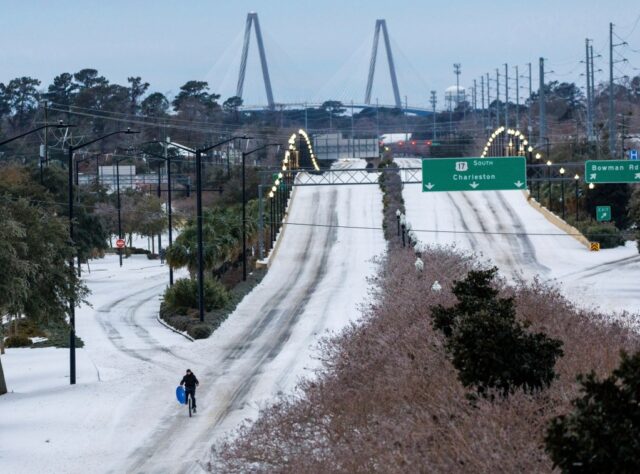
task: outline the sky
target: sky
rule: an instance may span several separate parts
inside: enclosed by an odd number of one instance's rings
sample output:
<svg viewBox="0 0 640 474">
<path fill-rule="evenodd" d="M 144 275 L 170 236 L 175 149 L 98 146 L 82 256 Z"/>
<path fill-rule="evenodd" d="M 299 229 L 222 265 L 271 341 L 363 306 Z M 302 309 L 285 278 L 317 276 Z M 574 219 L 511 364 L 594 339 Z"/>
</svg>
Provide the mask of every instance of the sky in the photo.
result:
<svg viewBox="0 0 640 474">
<path fill-rule="evenodd" d="M 614 22 L 617 43 L 629 42 L 616 49 L 616 58 L 629 60 L 616 64 L 615 76 L 640 75 L 640 4 L 635 0 L 598 1 L 559 0 L 478 2 L 474 1 L 364 0 L 208 0 L 173 1 L 169 0 L 57 0 L 0 0 L 0 83 L 21 76 L 37 77 L 46 87 L 57 74 L 93 67 L 112 82 L 125 84 L 128 76 L 140 76 L 152 85 L 150 90 L 172 95 L 188 80 L 203 80 L 224 99 L 235 94 L 247 12 L 257 11 L 264 40 L 275 103 L 316 102 L 332 99 L 362 104 L 364 98 L 376 19 L 386 19 L 395 61 L 401 98 L 411 106 L 428 107 L 430 90 L 436 90 L 439 108 L 443 107 L 444 90 L 455 83 L 453 63 L 461 63 L 460 86 L 470 87 L 488 72 L 493 80 L 499 67 L 502 97 L 504 93 L 504 63 L 509 64 L 510 98 L 515 98 L 515 66 L 519 66 L 519 76 L 528 76 L 528 62 L 533 64 L 533 89 L 537 87 L 539 57 L 545 57 L 548 80 L 583 82 L 585 38 L 594 39 L 594 50 L 603 56 L 596 59 L 596 69 L 602 69 L 595 81 L 606 80 L 609 22 Z M 245 104 L 267 104 L 255 37 L 252 31 L 243 97 Z M 384 47 L 380 38 L 371 102 L 394 103 Z M 519 77 L 520 97 L 528 95 L 528 78 Z"/>
</svg>

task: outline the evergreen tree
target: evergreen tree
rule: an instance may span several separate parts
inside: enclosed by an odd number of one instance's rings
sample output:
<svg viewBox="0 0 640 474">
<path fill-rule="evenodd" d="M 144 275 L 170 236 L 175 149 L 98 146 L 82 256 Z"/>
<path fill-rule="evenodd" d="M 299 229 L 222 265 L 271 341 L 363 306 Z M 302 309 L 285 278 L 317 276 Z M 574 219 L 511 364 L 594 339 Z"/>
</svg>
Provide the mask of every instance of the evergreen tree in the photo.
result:
<svg viewBox="0 0 640 474">
<path fill-rule="evenodd" d="M 556 466 L 566 473 L 633 473 L 640 472 L 640 379 L 640 351 L 631 357 L 623 352 L 621 364 L 610 376 L 599 382 L 594 372 L 578 378 L 581 385 L 582 396 L 572 402 L 574 408 L 573 412 L 553 419 L 547 431 L 545 439 L 546 449 Z"/>
<path fill-rule="evenodd" d="M 547 337 L 542 333 L 529 334 L 525 330 L 525 326 L 516 320 L 515 304 L 513 298 L 499 298 L 497 289 L 491 286 L 497 272 L 496 267 L 486 270 L 470 271 L 466 278 L 454 284 L 453 291 L 459 302 L 449 309 L 439 305 L 432 309 L 433 327 L 443 332 L 446 339 L 446 348 L 451 355 L 462 385 L 475 387 L 479 394 L 486 396 L 491 389 L 497 389 L 504 397 L 519 388 L 529 391 L 539 390 L 549 385 L 555 377 L 554 367 L 556 359 L 562 355 L 561 342 Z"/>
</svg>

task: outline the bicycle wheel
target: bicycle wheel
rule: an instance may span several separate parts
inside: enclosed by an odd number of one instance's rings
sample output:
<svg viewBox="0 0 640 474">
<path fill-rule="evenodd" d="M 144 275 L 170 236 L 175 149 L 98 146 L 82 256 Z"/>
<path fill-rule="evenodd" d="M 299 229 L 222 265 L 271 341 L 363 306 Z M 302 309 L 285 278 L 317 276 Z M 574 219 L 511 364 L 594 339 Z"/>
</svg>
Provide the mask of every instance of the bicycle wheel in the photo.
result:
<svg viewBox="0 0 640 474">
<path fill-rule="evenodd" d="M 188 405 L 189 417 L 192 417 L 192 397 L 189 393 L 188 400 Z"/>
</svg>

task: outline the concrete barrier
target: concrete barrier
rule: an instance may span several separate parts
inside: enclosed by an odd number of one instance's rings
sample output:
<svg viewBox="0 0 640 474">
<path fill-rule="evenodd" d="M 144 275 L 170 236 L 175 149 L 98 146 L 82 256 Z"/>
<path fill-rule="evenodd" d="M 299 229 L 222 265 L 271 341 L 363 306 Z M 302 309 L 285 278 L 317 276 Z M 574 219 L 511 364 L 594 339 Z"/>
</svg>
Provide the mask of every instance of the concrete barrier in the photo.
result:
<svg viewBox="0 0 640 474">
<path fill-rule="evenodd" d="M 280 245 L 287 227 L 286 224 L 288 220 L 289 214 L 289 210 L 293 202 L 298 186 L 294 186 L 290 197 L 285 210 L 284 217 L 284 224 L 282 224 L 280 232 L 276 236 L 276 241 L 274 246 L 266 257 L 262 260 L 258 260 L 256 263 L 256 268 L 270 267 L 272 259 L 277 255 Z"/>
<path fill-rule="evenodd" d="M 523 193 L 527 201 L 532 207 L 538 211 L 551 223 L 574 238 L 588 249 L 590 248 L 590 242 L 579 230 L 572 226 L 540 204 L 533 198 L 528 190 L 522 190 Z"/>
</svg>

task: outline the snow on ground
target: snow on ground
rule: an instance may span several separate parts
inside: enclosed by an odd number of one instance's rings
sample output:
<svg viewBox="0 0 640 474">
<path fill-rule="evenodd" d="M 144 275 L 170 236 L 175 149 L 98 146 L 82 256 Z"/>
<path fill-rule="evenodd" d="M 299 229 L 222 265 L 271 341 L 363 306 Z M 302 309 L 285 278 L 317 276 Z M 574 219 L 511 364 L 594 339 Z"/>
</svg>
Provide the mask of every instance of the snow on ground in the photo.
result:
<svg viewBox="0 0 640 474">
<path fill-rule="evenodd" d="M 454 244 L 459 248 L 472 251 L 494 263 L 505 276 L 514 279 L 521 278 L 530 279 L 537 275 L 546 280 L 552 280 L 560 284 L 563 291 L 574 303 L 584 307 L 598 307 L 607 312 L 639 312 L 640 297 L 636 285 L 640 278 L 640 258 L 634 242 L 628 242 L 626 246 L 593 252 L 549 222 L 527 202 L 523 191 L 489 191 L 426 193 L 422 192 L 421 184 L 405 184 L 403 192 L 408 220 L 423 243 Z M 421 167 L 420 159 L 398 159 L 400 167 Z"/>
<path fill-rule="evenodd" d="M 85 472 L 198 472 L 198 461 L 206 461 L 210 445 L 280 392 L 291 391 L 298 379 L 315 367 L 313 347 L 326 330 L 336 330 L 359 316 L 358 305 L 367 300 L 367 276 L 376 271 L 372 259 L 386 250 L 382 231 L 288 224 L 282 235 L 279 249 L 265 278 L 242 302 L 226 322 L 209 339 L 192 342 L 160 325 L 156 319 L 160 296 L 168 281 L 168 269 L 157 261 L 147 260 L 145 256 L 131 256 L 120 269 L 116 254 L 91 263 L 91 272 L 83 275 L 92 292 L 90 303 L 76 310 L 77 332 L 87 345 L 78 351 L 78 385 L 68 385 L 68 349 L 8 349 L 2 360 L 10 393 L 0 398 L 0 472 L 68 473 Z M 296 188 L 288 222 L 299 224 L 336 224 L 381 229 L 382 205 L 378 186 L 320 186 Z M 175 401 L 174 390 L 186 368 L 191 368 L 201 381 L 197 394 L 199 412 L 189 420 L 185 408 Z M 337 166 L 363 168 L 363 161 L 342 162 Z"/>
</svg>

